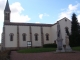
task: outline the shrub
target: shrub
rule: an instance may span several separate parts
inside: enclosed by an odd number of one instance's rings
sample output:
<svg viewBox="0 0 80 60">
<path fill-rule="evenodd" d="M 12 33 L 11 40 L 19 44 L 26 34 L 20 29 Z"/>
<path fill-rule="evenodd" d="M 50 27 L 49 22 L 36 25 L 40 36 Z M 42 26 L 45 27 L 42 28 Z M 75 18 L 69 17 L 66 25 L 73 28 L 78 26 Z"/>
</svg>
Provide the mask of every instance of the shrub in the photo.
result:
<svg viewBox="0 0 80 60">
<path fill-rule="evenodd" d="M 11 51 L 9 50 L 7 50 L 0 53 L 0 60 L 9 60 L 10 59 L 10 55 Z"/>
<path fill-rule="evenodd" d="M 57 48 L 57 44 L 53 43 L 54 44 L 44 44 L 43 47 L 46 48 Z"/>
</svg>

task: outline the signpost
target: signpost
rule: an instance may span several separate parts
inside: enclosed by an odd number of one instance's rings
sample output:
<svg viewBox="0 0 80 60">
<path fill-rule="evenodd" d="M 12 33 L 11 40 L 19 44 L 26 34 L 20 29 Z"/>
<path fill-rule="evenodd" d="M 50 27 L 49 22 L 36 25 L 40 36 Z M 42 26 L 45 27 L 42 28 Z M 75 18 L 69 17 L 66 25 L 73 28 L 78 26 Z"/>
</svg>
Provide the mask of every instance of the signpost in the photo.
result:
<svg viewBox="0 0 80 60">
<path fill-rule="evenodd" d="M 27 46 L 28 48 L 31 47 L 31 41 L 27 41 Z"/>
</svg>

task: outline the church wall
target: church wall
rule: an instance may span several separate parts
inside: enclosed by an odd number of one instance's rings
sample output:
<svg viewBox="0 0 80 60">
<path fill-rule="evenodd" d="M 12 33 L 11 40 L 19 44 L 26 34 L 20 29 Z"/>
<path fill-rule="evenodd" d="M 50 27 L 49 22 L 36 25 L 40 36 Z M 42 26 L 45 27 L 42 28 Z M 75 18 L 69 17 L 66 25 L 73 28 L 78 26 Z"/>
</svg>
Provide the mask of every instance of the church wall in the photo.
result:
<svg viewBox="0 0 80 60">
<path fill-rule="evenodd" d="M 44 40 L 44 44 L 53 43 L 52 40 L 52 36 L 51 27 L 43 27 L 43 32 Z M 49 40 L 46 40 L 46 33 L 50 34 L 49 35 Z"/>
<path fill-rule="evenodd" d="M 60 21 L 59 21 L 61 29 L 61 30 L 63 41 L 64 46 L 66 44 L 65 41 L 66 32 L 65 31 L 65 27 L 68 27 L 69 29 L 69 33 L 71 30 L 71 24 L 70 20 L 65 21 L 65 19 L 64 19 Z"/>
<path fill-rule="evenodd" d="M 51 33 L 52 31 L 52 42 L 56 41 L 57 39 L 57 24 L 54 25 L 50 28 L 52 28 Z"/>
<path fill-rule="evenodd" d="M 32 47 L 38 47 L 42 46 L 41 39 L 41 27 L 39 26 L 31 26 L 32 38 Z M 38 41 L 35 41 L 35 33 L 39 34 L 38 35 Z"/>
<path fill-rule="evenodd" d="M 16 35 L 17 31 L 17 26 L 13 26 L 5 25 L 5 46 L 6 48 L 13 47 L 17 47 L 17 33 Z M 13 39 L 13 41 L 10 41 L 10 33 L 13 33 L 14 34 Z"/>
<path fill-rule="evenodd" d="M 29 30 L 30 32 L 29 27 L 30 26 L 19 26 L 19 47 L 27 47 L 27 41 L 30 41 L 30 35 Z M 23 41 L 23 37 L 22 34 L 25 33 L 26 35 L 26 41 Z"/>
</svg>

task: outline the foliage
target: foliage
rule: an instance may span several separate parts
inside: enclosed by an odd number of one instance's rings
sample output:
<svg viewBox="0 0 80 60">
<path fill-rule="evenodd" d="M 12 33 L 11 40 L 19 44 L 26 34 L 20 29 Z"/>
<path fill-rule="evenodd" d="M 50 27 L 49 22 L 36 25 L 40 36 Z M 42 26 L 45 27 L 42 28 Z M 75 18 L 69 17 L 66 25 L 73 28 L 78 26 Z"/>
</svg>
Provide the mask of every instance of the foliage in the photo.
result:
<svg viewBox="0 0 80 60">
<path fill-rule="evenodd" d="M 76 51 L 80 51 L 80 46 L 76 47 L 72 47 L 73 50 Z"/>
<path fill-rule="evenodd" d="M 9 60 L 10 58 L 10 52 L 12 51 L 9 50 L 5 50 L 7 51 L 0 52 L 0 60 Z"/>
<path fill-rule="evenodd" d="M 80 38 L 79 29 L 79 25 L 78 21 L 76 17 L 76 14 L 74 13 L 73 12 L 72 16 L 71 29 L 71 35 L 69 37 L 70 42 L 70 46 L 79 46 L 80 45 L 79 41 L 80 43 Z"/>
<path fill-rule="evenodd" d="M 19 53 L 35 53 L 46 52 L 55 51 L 57 49 L 55 48 L 26 48 L 28 49 L 23 49 L 16 51 Z"/>
<path fill-rule="evenodd" d="M 54 44 L 44 44 L 43 47 L 48 48 L 57 48 L 57 44 L 53 43 Z"/>
</svg>

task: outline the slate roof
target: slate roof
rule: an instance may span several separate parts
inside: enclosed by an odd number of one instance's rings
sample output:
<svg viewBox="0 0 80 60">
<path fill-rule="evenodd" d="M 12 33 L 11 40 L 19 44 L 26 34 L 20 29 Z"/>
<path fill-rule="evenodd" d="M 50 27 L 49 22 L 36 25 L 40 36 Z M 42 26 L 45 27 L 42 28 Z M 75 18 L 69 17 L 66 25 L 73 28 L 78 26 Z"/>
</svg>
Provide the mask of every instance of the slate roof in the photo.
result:
<svg viewBox="0 0 80 60">
<path fill-rule="evenodd" d="M 50 26 L 48 27 L 55 25 L 53 24 L 43 24 L 39 23 L 41 24 L 33 23 L 15 23 L 12 22 L 8 23 L 4 23 L 4 25 L 13 25 L 24 26 Z"/>
<path fill-rule="evenodd" d="M 5 10 L 3 11 L 7 12 L 11 12 L 9 7 L 9 3 L 8 0 L 7 0 L 5 8 Z"/>
</svg>

